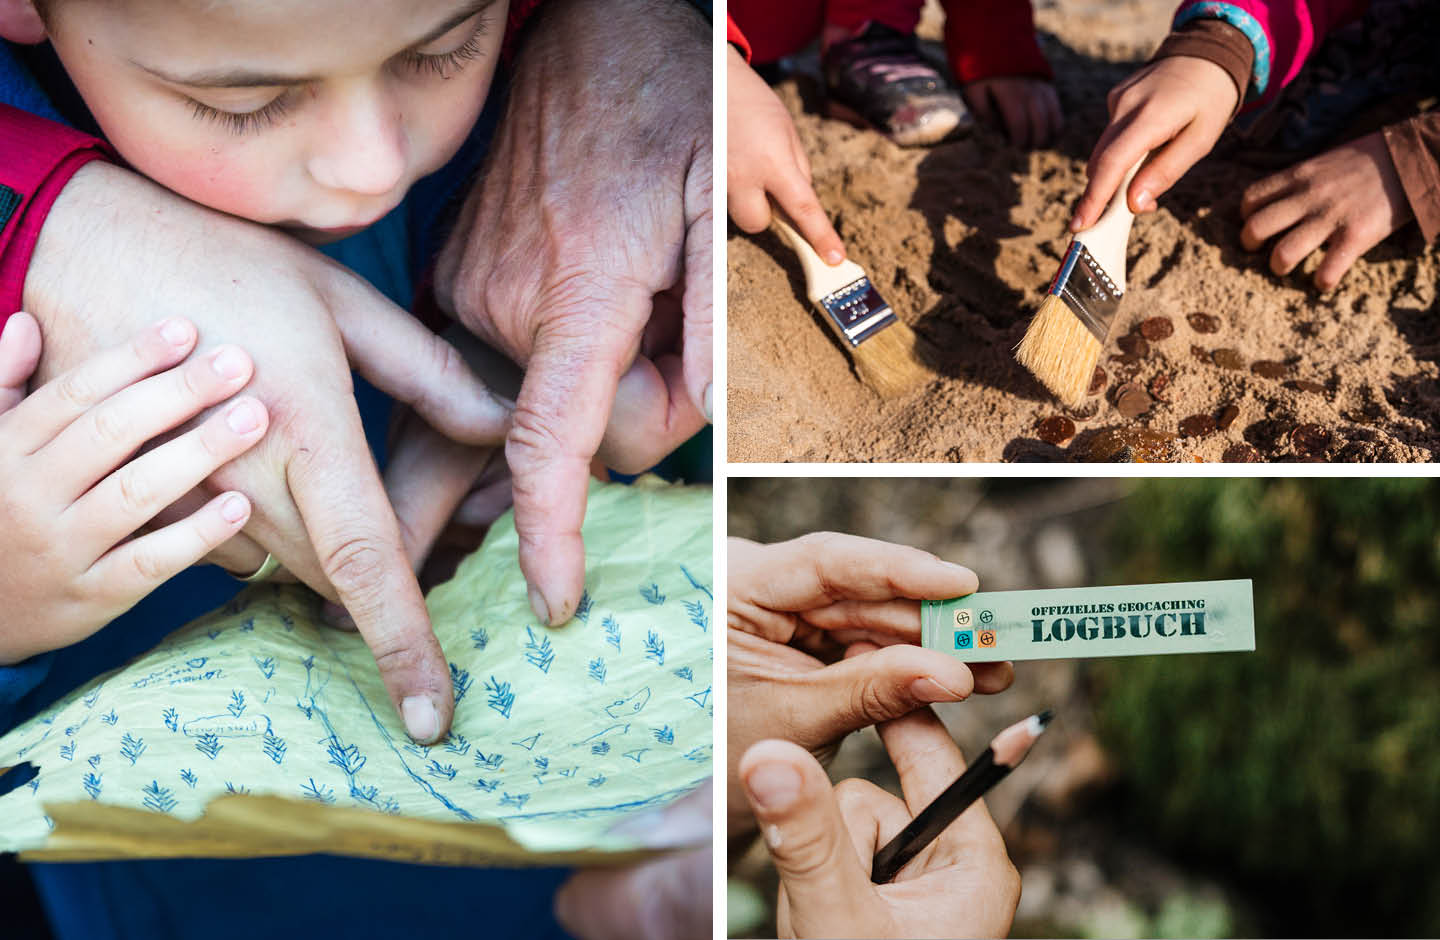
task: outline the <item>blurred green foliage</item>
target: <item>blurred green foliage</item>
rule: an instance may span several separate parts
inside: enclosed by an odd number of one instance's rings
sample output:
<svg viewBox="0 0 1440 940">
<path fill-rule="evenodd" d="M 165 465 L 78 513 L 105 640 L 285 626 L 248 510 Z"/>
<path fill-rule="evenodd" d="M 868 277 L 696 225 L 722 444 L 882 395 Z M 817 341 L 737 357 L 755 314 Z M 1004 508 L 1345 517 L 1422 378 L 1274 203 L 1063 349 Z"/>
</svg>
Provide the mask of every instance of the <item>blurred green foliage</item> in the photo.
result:
<svg viewBox="0 0 1440 940">
<path fill-rule="evenodd" d="M 1440 935 L 1440 537 L 1440 483 L 1425 479 L 1216 479 L 1143 481 L 1124 504 L 1109 535 L 1109 583 L 1252 578 L 1256 611 L 1257 652 L 1109 660 L 1095 666 L 1101 734 L 1126 776 L 1125 813 L 1173 851 L 1223 869 L 1284 909 L 1284 932 Z"/>
</svg>

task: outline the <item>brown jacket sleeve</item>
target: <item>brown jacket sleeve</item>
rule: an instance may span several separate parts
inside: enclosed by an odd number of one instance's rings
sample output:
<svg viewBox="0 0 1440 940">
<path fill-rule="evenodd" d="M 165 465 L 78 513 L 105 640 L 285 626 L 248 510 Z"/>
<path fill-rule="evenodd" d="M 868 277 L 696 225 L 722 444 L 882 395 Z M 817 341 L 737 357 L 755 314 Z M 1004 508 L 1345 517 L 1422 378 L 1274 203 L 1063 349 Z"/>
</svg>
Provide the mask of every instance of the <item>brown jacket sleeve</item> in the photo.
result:
<svg viewBox="0 0 1440 940">
<path fill-rule="evenodd" d="M 1440 233 L 1440 111 L 1432 111 L 1383 128 L 1383 135 L 1406 195 L 1426 242 L 1434 242 Z"/>
<path fill-rule="evenodd" d="M 1244 101 L 1250 84 L 1255 52 L 1251 43 L 1239 29 L 1221 20 L 1201 18 L 1189 22 L 1169 34 L 1152 57 L 1152 61 L 1171 56 L 1187 56 L 1206 59 L 1218 65 L 1228 73 L 1238 89 L 1237 110 Z"/>
</svg>

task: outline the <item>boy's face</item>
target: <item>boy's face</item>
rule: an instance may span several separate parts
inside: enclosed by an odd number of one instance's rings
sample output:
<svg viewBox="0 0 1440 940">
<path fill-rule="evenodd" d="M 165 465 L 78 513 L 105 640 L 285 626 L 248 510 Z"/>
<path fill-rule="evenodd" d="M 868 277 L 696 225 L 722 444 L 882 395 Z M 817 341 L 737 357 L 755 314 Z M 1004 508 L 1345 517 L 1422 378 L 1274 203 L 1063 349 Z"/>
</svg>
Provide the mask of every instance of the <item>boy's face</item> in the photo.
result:
<svg viewBox="0 0 1440 940">
<path fill-rule="evenodd" d="M 111 143 L 135 169 L 189 199 L 235 215 L 286 228 L 314 243 L 337 240 L 372 223 L 398 205 L 413 182 L 444 165 L 459 148 L 481 110 L 493 76 L 506 23 L 508 0 L 66 0 L 52 4 L 49 35 L 66 69 Z"/>
</svg>

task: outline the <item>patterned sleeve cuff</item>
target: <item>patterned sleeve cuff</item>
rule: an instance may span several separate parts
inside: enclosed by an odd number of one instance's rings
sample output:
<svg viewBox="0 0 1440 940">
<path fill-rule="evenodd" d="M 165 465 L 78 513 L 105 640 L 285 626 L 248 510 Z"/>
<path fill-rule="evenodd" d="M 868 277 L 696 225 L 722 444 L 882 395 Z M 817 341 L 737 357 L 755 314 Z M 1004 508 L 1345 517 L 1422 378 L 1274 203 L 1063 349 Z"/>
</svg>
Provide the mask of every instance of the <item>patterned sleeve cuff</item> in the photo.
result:
<svg viewBox="0 0 1440 940">
<path fill-rule="evenodd" d="M 1185 5 L 1177 12 L 1171 29 L 1177 29 L 1197 19 L 1216 19 L 1224 21 L 1239 30 L 1250 43 L 1254 51 L 1249 84 L 1250 92 L 1245 98 L 1246 102 L 1262 97 L 1269 85 L 1271 72 L 1272 54 L 1270 43 L 1264 29 L 1252 14 L 1239 6 L 1219 0 L 1202 0 L 1202 2 Z"/>
</svg>

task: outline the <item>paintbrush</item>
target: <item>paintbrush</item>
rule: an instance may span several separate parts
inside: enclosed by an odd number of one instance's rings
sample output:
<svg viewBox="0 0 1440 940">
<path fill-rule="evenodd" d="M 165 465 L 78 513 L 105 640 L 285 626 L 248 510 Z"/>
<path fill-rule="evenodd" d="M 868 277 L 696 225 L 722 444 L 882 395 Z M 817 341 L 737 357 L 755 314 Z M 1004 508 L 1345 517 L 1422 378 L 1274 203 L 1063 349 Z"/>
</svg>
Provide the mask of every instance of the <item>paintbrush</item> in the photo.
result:
<svg viewBox="0 0 1440 940">
<path fill-rule="evenodd" d="M 1079 405 L 1087 392 L 1101 351 L 1125 290 L 1126 247 L 1134 216 L 1128 208 L 1126 192 L 1144 157 L 1130 169 L 1104 212 L 1091 228 L 1074 235 L 1044 300 L 1015 351 L 1016 358 L 1066 405 Z"/>
<path fill-rule="evenodd" d="M 805 279 L 808 299 L 815 304 L 849 350 L 857 373 L 862 380 L 883 397 L 895 396 L 911 388 L 927 377 L 927 373 L 915 359 L 916 337 L 910 327 L 897 317 L 859 265 L 847 258 L 836 265 L 828 265 L 772 203 L 772 225 L 798 256 Z"/>
<path fill-rule="evenodd" d="M 1053 717 L 1053 713 L 1047 709 L 1004 729 L 952 784 L 927 806 L 896 836 L 876 853 L 872 865 L 872 884 L 888 884 L 901 869 L 935 839 L 969 807 L 1020 763 Z"/>
</svg>

